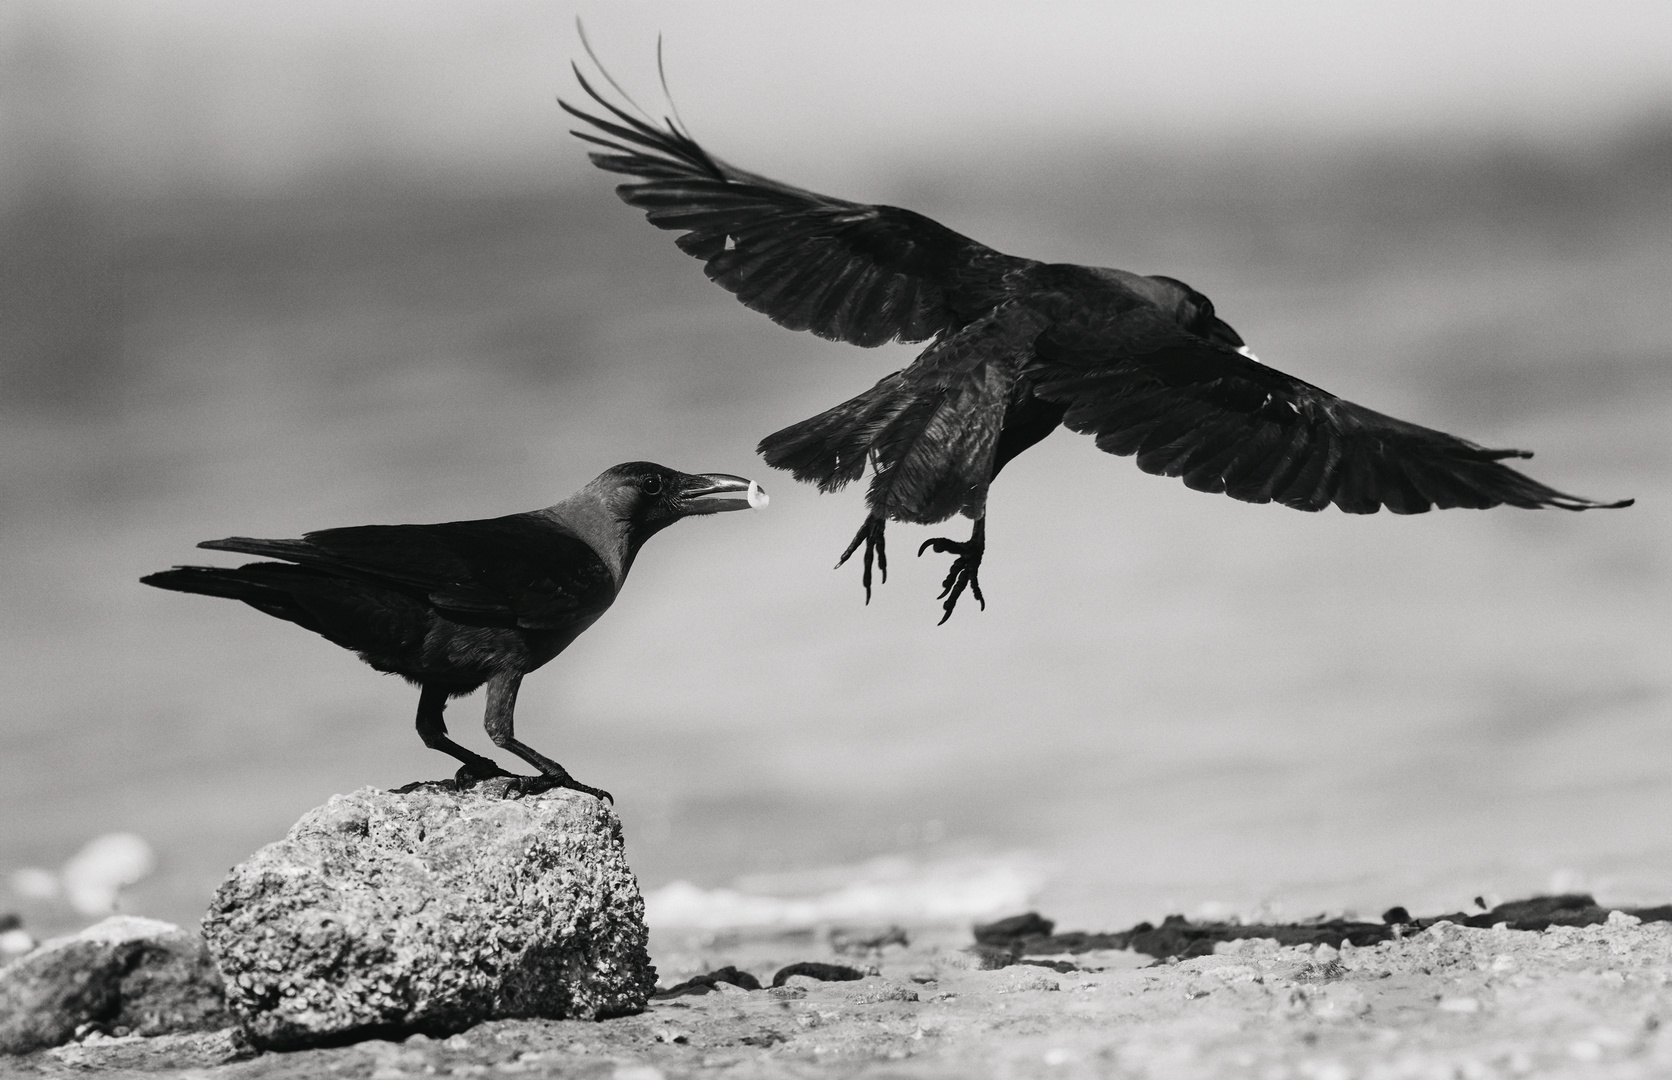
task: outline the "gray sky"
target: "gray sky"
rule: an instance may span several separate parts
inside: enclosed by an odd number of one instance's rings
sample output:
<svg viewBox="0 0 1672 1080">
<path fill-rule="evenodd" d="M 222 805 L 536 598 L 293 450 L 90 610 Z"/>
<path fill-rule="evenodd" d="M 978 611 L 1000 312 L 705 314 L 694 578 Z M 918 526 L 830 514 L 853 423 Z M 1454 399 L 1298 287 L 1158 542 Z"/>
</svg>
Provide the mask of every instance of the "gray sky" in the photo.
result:
<svg viewBox="0 0 1672 1080">
<path fill-rule="evenodd" d="M 481 2 L 472 0 L 11 0 L 0 13 L 0 123 L 36 157 L 70 154 L 84 173 L 140 191 L 184 183 L 278 185 L 317 172 L 383 160 L 416 169 L 549 176 L 552 166 L 580 171 L 551 98 L 572 91 L 566 63 L 580 52 L 572 21 L 582 15 L 599 50 L 625 84 L 653 98 L 655 35 L 664 35 L 671 78 L 687 121 L 721 152 L 763 169 L 798 169 L 817 160 L 832 178 L 864 173 L 879 160 L 969 149 L 988 133 L 1108 136 L 1163 133 L 1201 142 L 1439 130 L 1573 138 L 1672 110 L 1672 5 L 1662 0 L 1403 0 L 1354 4 L 1331 0 L 1128 0 L 1122 3 L 866 2 Z"/>
</svg>

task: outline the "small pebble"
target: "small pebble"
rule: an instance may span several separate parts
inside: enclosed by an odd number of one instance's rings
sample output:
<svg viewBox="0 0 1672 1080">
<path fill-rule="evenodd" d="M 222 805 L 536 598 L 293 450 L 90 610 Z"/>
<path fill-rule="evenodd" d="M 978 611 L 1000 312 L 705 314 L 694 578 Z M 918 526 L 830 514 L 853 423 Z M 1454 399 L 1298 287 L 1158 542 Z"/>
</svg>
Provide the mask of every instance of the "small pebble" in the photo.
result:
<svg viewBox="0 0 1672 1080">
<path fill-rule="evenodd" d="M 805 975 L 791 975 L 778 987 L 772 989 L 780 989 L 797 990 L 804 993 L 808 991 L 820 989 L 825 985 L 824 981 Z"/>
</svg>

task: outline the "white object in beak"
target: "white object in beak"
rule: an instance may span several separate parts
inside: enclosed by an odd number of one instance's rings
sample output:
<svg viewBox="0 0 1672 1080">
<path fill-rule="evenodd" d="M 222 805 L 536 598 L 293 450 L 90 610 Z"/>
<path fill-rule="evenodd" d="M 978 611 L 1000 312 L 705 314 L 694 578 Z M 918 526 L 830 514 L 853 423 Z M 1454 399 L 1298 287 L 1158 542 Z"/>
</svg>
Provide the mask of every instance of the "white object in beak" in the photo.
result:
<svg viewBox="0 0 1672 1080">
<path fill-rule="evenodd" d="M 1245 344 L 1237 348 L 1235 351 L 1254 361 L 1259 362 L 1259 359 L 1250 347 Z"/>
<path fill-rule="evenodd" d="M 754 509 L 765 508 L 769 503 L 769 497 L 758 483 L 751 480 L 747 492 L 747 500 L 750 507 Z"/>
</svg>

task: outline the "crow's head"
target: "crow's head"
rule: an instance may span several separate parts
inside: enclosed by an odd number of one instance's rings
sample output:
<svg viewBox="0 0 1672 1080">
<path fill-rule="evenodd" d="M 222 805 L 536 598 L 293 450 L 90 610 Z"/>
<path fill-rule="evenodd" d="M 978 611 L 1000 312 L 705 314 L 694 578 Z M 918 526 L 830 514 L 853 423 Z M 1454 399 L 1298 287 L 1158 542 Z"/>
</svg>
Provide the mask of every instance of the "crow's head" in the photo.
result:
<svg viewBox="0 0 1672 1080">
<path fill-rule="evenodd" d="M 604 472 L 590 486 L 615 518 L 627 525 L 634 546 L 681 518 L 765 506 L 769 498 L 756 482 L 730 474 L 688 474 L 657 464 L 642 461 L 620 464 Z"/>
<path fill-rule="evenodd" d="M 1216 314 L 1213 303 L 1208 297 L 1181 281 L 1160 275 L 1152 275 L 1149 280 L 1160 285 L 1161 306 L 1171 311 L 1180 326 L 1194 335 L 1236 351 L 1251 358 L 1255 357 L 1238 332 Z"/>
</svg>

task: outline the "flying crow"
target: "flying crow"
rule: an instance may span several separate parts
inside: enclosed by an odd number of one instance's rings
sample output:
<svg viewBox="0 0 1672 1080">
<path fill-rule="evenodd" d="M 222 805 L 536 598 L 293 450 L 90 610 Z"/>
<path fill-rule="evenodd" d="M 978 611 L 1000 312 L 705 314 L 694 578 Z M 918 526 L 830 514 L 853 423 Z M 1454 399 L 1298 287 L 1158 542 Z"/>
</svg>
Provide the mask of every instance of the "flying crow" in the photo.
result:
<svg viewBox="0 0 1672 1080">
<path fill-rule="evenodd" d="M 604 73 L 627 107 L 608 100 L 575 68 L 581 86 L 606 115 L 560 105 L 591 128 L 573 134 L 600 148 L 589 155 L 597 167 L 634 178 L 616 192 L 703 264 L 708 277 L 782 326 L 870 348 L 891 340 L 931 342 L 912 364 L 842 404 L 766 437 L 757 448 L 767 462 L 829 493 L 859 479 L 870 462 L 869 516 L 836 565 L 865 544 L 863 583 L 869 600 L 873 557 L 886 581 L 885 521 L 935 524 L 961 512 L 975 522 L 968 541 L 934 538 L 919 547 L 956 555 L 942 586 L 943 624 L 967 586 L 979 603 L 988 486 L 1005 464 L 1062 424 L 1151 473 L 1178 477 L 1193 489 L 1316 512 L 1333 503 L 1347 513 L 1422 513 L 1434 507 L 1622 507 L 1562 493 L 1503 465 L 1500 459 L 1531 457 L 1527 451 L 1492 449 L 1364 408 L 1259 362 L 1206 296 L 1175 278 L 1027 259 L 1000 253 L 908 209 L 835 199 L 741 170 L 707 153 L 674 114 L 657 124 Z"/>
<path fill-rule="evenodd" d="M 314 531 L 295 541 L 230 537 L 197 546 L 277 559 L 231 568 L 185 566 L 143 577 L 141 582 L 161 588 L 231 598 L 308 629 L 349 650 L 379 671 L 397 674 L 421 688 L 416 725 L 424 744 L 461 760 L 460 782 L 512 775 L 448 738 L 443 714 L 447 700 L 488 685 L 484 725 L 492 741 L 540 770 L 542 786 L 566 787 L 608 799 L 608 793 L 578 782 L 559 764 L 515 738 L 513 713 L 521 679 L 557 655 L 611 607 L 643 542 L 683 517 L 766 505 L 767 495 L 751 480 L 727 474 L 689 475 L 649 462 L 631 462 L 608 469 L 578 492 L 546 509 L 489 519 L 417 525 L 363 526 Z"/>
</svg>

